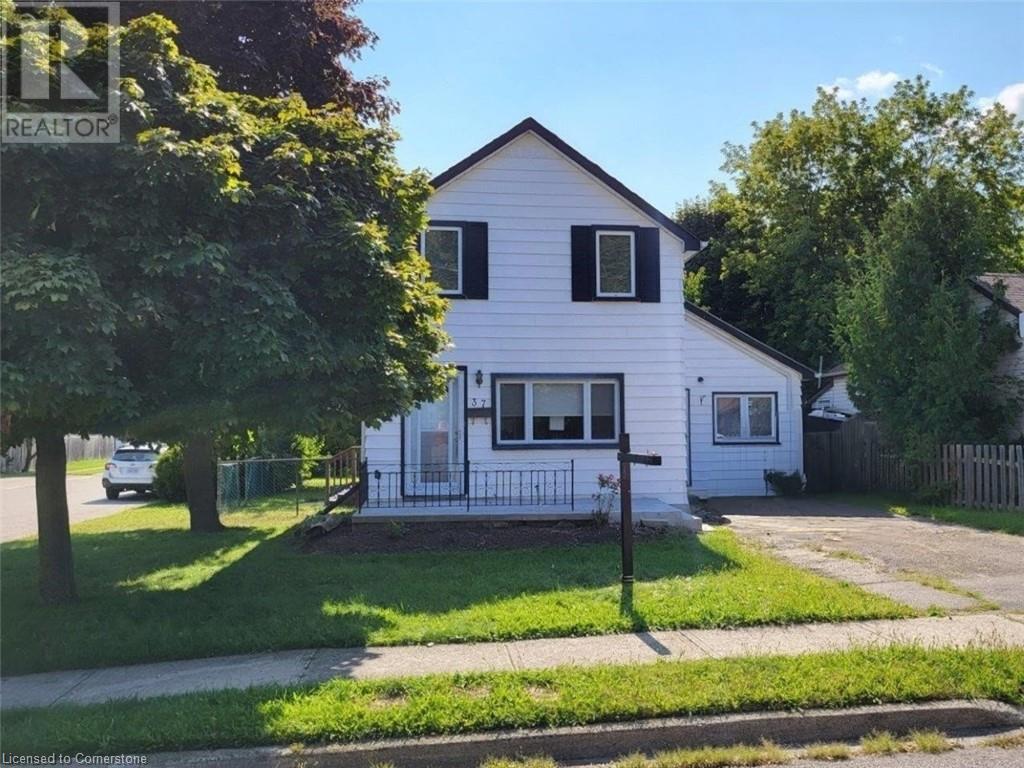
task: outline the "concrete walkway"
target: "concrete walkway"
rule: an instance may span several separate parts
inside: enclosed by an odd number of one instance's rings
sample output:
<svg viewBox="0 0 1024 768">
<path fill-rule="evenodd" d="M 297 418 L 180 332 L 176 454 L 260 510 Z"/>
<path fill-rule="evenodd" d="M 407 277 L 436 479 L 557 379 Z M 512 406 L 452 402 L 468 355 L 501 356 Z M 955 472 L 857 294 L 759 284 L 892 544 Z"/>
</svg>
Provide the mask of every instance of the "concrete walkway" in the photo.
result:
<svg viewBox="0 0 1024 768">
<path fill-rule="evenodd" d="M 366 679 L 459 672 L 524 670 L 570 665 L 651 663 L 660 660 L 719 658 L 765 654 L 795 655 L 803 653 L 908 643 L 939 647 L 960 647 L 971 644 L 1024 646 L 1024 617 L 998 614 L 974 614 L 946 617 L 720 630 L 689 630 L 506 642 L 442 645 L 300 650 L 159 663 L 91 670 L 65 671 L 4 678 L 0 683 L 0 704 L 5 709 L 100 702 L 114 699 L 146 698 L 207 690 L 237 689 L 270 684 L 290 685 L 321 682 L 335 678 Z"/>
</svg>

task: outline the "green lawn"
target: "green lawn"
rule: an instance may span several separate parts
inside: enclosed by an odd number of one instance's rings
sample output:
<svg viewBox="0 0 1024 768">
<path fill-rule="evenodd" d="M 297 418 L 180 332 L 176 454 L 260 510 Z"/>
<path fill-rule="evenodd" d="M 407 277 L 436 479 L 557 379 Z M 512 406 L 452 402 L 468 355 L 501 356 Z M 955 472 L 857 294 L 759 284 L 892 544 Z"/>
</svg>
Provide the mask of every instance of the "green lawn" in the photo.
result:
<svg viewBox="0 0 1024 768">
<path fill-rule="evenodd" d="M 109 459 L 101 458 L 95 459 L 82 459 L 68 462 L 66 470 L 68 475 L 91 475 L 101 473 Z"/>
<path fill-rule="evenodd" d="M 100 459 L 85 459 L 75 460 L 67 463 L 66 468 L 67 475 L 77 476 L 100 474 L 103 470 L 105 465 L 110 459 L 98 458 Z M 34 476 L 34 469 L 24 473 L 18 472 L 5 472 L 1 474 L 4 476 L 20 476 L 27 477 Z"/>
<path fill-rule="evenodd" d="M 762 710 L 785 710 L 927 700 L 988 698 L 1024 705 L 1024 649 L 937 649 L 897 647 L 789 657 L 756 657 L 622 666 L 570 667 L 548 670 L 435 676 L 372 681 L 336 680 L 314 686 L 191 694 L 158 699 L 4 712 L 4 750 L 15 753 L 124 753 L 269 744 L 334 742 L 532 727 L 551 727 L 667 716 Z"/>
<path fill-rule="evenodd" d="M 36 598 L 36 545 L 32 538 L 2 545 L 0 648 L 4 674 L 293 648 L 467 641 L 598 634 L 649 628 L 716 627 L 910 616 L 914 611 L 887 599 L 795 568 L 741 543 L 730 531 L 720 530 L 696 536 L 673 535 L 637 542 L 637 579 L 631 599 L 620 590 L 618 546 L 602 545 L 498 551 L 353 555 L 301 554 L 289 529 L 298 520 L 292 508 L 273 501 L 223 518 L 229 529 L 220 534 L 190 534 L 184 506 L 155 503 L 74 526 L 73 547 L 80 603 L 46 608 Z"/>
<path fill-rule="evenodd" d="M 925 518 L 940 522 L 952 523 L 984 530 L 999 531 L 1016 535 L 1024 535 L 1024 512 L 1014 511 L 1001 511 L 934 504 L 928 504 L 915 501 L 904 495 L 877 493 L 854 493 L 836 492 L 818 496 L 824 500 L 837 501 L 854 505 L 875 507 L 900 516 Z"/>
<path fill-rule="evenodd" d="M 958 524 L 983 530 L 998 531 L 1024 537 L 1024 512 L 1004 511 L 913 503 L 889 503 L 887 507 L 891 513 L 907 516 L 920 517 L 942 522 Z"/>
</svg>

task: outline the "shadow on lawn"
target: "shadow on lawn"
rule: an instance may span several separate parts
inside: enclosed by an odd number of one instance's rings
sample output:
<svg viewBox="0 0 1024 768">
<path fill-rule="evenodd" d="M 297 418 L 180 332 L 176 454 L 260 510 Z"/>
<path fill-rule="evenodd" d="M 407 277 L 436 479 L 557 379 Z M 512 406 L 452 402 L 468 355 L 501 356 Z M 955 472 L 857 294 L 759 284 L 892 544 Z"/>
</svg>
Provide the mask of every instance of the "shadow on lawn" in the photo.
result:
<svg viewBox="0 0 1024 768">
<path fill-rule="evenodd" d="M 95 666 L 290 648 L 361 646 L 384 641 L 399 622 L 416 624 L 409 641 L 481 635 L 481 631 L 507 635 L 519 621 L 526 636 L 551 635 L 547 623 L 570 622 L 556 600 L 543 601 L 548 593 L 570 602 L 579 599 L 607 602 L 610 619 L 619 613 L 634 630 L 648 628 L 631 595 L 617 607 L 620 564 L 615 544 L 536 549 L 330 556 L 302 554 L 290 531 L 257 526 L 234 527 L 215 534 L 196 535 L 182 529 L 145 529 L 72 535 L 80 602 L 51 608 L 41 605 L 36 595 L 36 548 L 33 540 L 3 547 L 3 673 Z M 637 548 L 638 582 L 738 568 L 733 560 L 705 546 L 699 538 L 670 536 Z M 536 610 L 548 611 L 546 619 L 535 621 Z"/>
</svg>

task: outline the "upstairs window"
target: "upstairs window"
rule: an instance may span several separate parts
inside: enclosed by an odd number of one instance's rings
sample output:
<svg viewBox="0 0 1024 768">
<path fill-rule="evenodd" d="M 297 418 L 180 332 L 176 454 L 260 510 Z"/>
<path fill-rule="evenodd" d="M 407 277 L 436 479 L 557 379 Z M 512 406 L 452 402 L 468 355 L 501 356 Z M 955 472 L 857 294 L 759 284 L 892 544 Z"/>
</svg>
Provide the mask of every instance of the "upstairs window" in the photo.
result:
<svg viewBox="0 0 1024 768">
<path fill-rule="evenodd" d="M 777 396 L 773 393 L 715 393 L 714 398 L 714 442 L 719 444 L 740 443 L 778 443 L 777 428 Z"/>
<path fill-rule="evenodd" d="M 570 231 L 571 281 L 571 300 L 575 302 L 629 302 L 656 303 L 660 301 L 661 287 L 661 255 L 660 230 L 655 227 L 641 227 L 611 224 L 571 225 Z"/>
<path fill-rule="evenodd" d="M 636 296 L 636 247 L 635 234 L 631 231 L 610 231 L 596 230 L 597 289 L 596 296 L 600 298 L 631 298 Z"/>
<path fill-rule="evenodd" d="M 421 236 L 421 252 L 430 264 L 433 279 L 440 287 L 442 295 L 460 295 L 463 291 L 463 233 L 461 227 L 451 226 L 430 226 Z"/>
</svg>

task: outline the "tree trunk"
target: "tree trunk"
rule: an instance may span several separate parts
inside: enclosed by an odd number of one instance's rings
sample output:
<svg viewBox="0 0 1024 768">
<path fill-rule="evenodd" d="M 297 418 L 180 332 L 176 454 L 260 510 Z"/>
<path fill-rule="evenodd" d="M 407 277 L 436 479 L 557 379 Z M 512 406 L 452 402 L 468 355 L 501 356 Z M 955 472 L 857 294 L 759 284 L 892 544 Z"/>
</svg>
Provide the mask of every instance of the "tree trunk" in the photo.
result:
<svg viewBox="0 0 1024 768">
<path fill-rule="evenodd" d="M 25 473 L 30 472 L 32 461 L 35 457 L 34 441 L 30 438 L 27 438 L 24 442 L 25 456 L 21 472 Z"/>
<path fill-rule="evenodd" d="M 38 528 L 39 578 L 40 595 L 45 603 L 57 603 L 73 601 L 77 598 L 74 581 L 66 483 L 66 453 L 63 433 L 58 430 L 45 430 L 36 435 L 36 473 L 35 486 Z"/>
<path fill-rule="evenodd" d="M 223 529 L 217 513 L 214 445 L 212 434 L 198 434 L 192 436 L 185 442 L 183 456 L 185 482 L 190 518 L 190 527 L 193 532 L 215 532 Z"/>
</svg>

